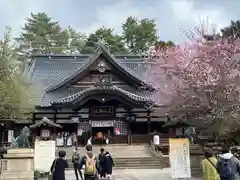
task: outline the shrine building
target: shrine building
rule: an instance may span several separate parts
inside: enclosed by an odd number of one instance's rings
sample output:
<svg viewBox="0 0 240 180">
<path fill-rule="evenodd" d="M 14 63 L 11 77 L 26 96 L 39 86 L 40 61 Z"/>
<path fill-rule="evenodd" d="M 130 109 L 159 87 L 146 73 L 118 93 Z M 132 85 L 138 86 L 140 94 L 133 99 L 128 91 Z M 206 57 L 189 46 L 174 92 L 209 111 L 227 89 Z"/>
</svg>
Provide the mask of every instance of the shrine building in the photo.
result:
<svg viewBox="0 0 240 180">
<path fill-rule="evenodd" d="M 29 82 L 38 94 L 33 115 L 31 120 L 24 122 L 15 122 L 14 128 L 18 128 L 35 124 L 40 123 L 43 118 L 47 118 L 52 122 L 63 127 L 55 132 L 67 132 L 72 133 L 81 130 L 90 132 L 93 136 L 99 132 L 109 133 L 112 138 L 112 143 L 149 143 L 150 139 L 150 135 L 153 131 L 157 131 L 168 136 L 176 134 L 176 129 L 172 128 L 168 128 L 163 125 L 167 122 L 167 117 L 163 106 L 157 106 L 151 98 L 155 91 L 153 87 L 142 80 L 141 75 L 145 70 L 146 64 L 140 56 L 128 55 L 112 55 L 106 47 L 100 44 L 97 51 L 90 55 L 34 55 L 25 73 Z"/>
</svg>

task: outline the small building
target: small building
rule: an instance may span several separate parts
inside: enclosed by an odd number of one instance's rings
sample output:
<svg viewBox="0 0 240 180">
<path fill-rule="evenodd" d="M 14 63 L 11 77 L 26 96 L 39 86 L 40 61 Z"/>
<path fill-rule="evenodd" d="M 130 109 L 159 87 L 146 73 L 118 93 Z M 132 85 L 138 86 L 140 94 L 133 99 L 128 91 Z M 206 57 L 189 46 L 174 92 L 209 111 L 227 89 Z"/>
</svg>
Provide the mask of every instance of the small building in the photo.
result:
<svg viewBox="0 0 240 180">
<path fill-rule="evenodd" d="M 163 126 L 167 119 L 164 106 L 160 107 L 155 105 L 151 97 L 154 93 L 154 89 L 150 84 L 146 84 L 142 79 L 142 75 L 146 68 L 146 64 L 140 56 L 126 55 L 128 56 L 119 55 L 114 57 L 104 45 L 99 44 L 98 49 L 94 54 L 88 55 L 34 55 L 30 64 L 25 73 L 32 86 L 35 87 L 38 94 L 36 105 L 31 124 L 39 123 L 43 117 L 50 119 L 53 123 L 61 125 L 62 128 L 56 133 L 69 132 L 69 133 L 87 131 L 94 137 L 98 132 L 102 132 L 106 136 L 111 137 L 111 143 L 126 143 L 135 142 L 142 143 L 150 142 L 150 134 L 155 130 L 168 134 L 168 129 Z M 27 124 L 23 122 L 22 126 Z"/>
</svg>

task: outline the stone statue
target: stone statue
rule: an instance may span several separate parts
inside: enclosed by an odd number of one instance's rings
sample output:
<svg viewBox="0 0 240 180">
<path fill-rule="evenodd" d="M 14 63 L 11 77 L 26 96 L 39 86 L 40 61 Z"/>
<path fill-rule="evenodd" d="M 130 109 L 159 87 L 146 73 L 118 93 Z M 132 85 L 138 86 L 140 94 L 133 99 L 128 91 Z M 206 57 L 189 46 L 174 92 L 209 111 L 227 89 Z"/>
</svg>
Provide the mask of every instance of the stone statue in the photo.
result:
<svg viewBox="0 0 240 180">
<path fill-rule="evenodd" d="M 16 139 L 14 137 L 12 141 L 12 146 L 10 147 L 15 148 L 28 148 L 30 147 L 28 138 L 29 138 L 30 133 L 30 129 L 29 128 L 25 126 L 21 131 L 20 137 L 19 135 Z"/>
</svg>

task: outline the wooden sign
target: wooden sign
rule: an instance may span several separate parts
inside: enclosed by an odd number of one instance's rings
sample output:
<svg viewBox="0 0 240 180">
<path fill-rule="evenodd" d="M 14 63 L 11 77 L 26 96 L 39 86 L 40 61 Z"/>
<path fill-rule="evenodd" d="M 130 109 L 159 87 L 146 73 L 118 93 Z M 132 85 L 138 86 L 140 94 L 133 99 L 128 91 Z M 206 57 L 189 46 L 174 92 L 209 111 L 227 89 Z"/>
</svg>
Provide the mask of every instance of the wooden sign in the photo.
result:
<svg viewBox="0 0 240 180">
<path fill-rule="evenodd" d="M 51 166 L 54 159 L 55 159 L 55 155 L 56 147 L 55 141 L 35 141 L 34 161 L 34 169 L 41 172 L 49 172 Z"/>
<path fill-rule="evenodd" d="M 114 126 L 114 122 L 112 121 L 91 121 L 91 126 L 94 127 L 113 127 Z"/>
<path fill-rule="evenodd" d="M 172 174 L 172 178 L 176 179 L 183 178 L 191 178 L 191 172 L 190 159 L 189 144 L 189 140 L 186 138 L 170 138 L 169 141 L 169 155 L 171 167 Z"/>
<path fill-rule="evenodd" d="M 92 107 L 91 110 L 91 116 L 113 116 L 114 114 L 114 107 L 110 106 L 95 106 L 97 107 Z"/>
</svg>

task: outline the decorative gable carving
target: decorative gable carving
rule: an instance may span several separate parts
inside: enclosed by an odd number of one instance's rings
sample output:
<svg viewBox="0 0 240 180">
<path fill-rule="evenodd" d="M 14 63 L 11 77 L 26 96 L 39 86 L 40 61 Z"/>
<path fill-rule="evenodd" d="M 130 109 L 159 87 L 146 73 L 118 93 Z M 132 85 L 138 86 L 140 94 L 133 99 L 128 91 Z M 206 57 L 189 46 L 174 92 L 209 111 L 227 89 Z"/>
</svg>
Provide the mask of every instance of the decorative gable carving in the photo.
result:
<svg viewBox="0 0 240 180">
<path fill-rule="evenodd" d="M 126 83 L 122 80 L 120 79 L 116 76 L 114 74 L 108 73 L 100 74 L 102 73 L 95 74 L 91 74 L 91 73 L 89 74 L 72 86 L 85 87 L 91 86 L 93 85 L 101 81 L 101 82 L 110 83 L 114 85 L 126 85 Z"/>
<path fill-rule="evenodd" d="M 99 72 L 102 73 L 106 71 L 106 65 L 103 61 L 101 62 L 97 65 L 98 69 Z"/>
<path fill-rule="evenodd" d="M 100 57 L 95 61 L 97 62 L 93 63 L 92 67 L 89 69 L 93 70 L 96 70 L 102 73 L 106 71 L 107 70 L 111 70 L 110 66 L 108 65 L 105 59 L 106 58 Z"/>
<path fill-rule="evenodd" d="M 77 84 L 81 81 L 82 81 L 84 77 L 88 76 L 93 73 L 105 74 L 109 73 L 113 71 L 116 76 L 127 84 L 132 87 L 138 88 L 144 84 L 145 84 L 138 76 L 130 70 L 129 71 L 119 63 L 115 57 L 110 54 L 110 53 L 103 45 L 99 44 L 99 46 L 98 50 L 95 54 L 88 58 L 86 62 L 82 68 L 80 68 L 72 74 L 72 75 L 65 78 L 60 82 L 49 87 L 44 91 L 49 92 L 51 92 L 58 89 L 63 88 L 69 88 Z M 153 89 L 151 85 L 146 85 L 148 88 Z M 92 82 L 86 82 L 84 86 L 89 84 Z"/>
</svg>

